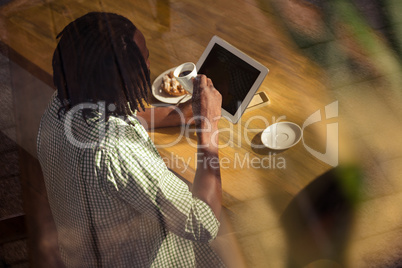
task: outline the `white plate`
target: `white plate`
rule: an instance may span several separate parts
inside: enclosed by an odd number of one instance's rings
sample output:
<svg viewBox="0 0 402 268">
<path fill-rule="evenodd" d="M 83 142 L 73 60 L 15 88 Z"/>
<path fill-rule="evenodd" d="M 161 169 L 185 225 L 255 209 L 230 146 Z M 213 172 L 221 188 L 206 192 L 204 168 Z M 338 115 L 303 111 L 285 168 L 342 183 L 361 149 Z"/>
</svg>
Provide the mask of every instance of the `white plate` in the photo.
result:
<svg viewBox="0 0 402 268">
<path fill-rule="evenodd" d="M 281 122 L 273 124 L 264 130 L 261 136 L 261 140 L 264 145 L 269 148 L 279 150 L 286 149 L 292 147 L 300 141 L 302 135 L 302 131 L 300 127 L 296 124 L 291 122 Z"/>
<path fill-rule="evenodd" d="M 174 67 L 160 74 L 154 81 L 152 85 L 152 93 L 155 98 L 160 101 L 166 103 L 172 104 L 176 104 L 179 100 L 183 98 L 183 96 L 184 95 L 175 97 L 176 96 L 171 96 L 163 91 L 160 87 L 162 80 L 163 76 L 171 71 L 172 71 L 177 67 Z M 192 95 L 188 95 L 181 101 L 182 103 L 187 101 L 187 100 L 191 99 Z"/>
</svg>

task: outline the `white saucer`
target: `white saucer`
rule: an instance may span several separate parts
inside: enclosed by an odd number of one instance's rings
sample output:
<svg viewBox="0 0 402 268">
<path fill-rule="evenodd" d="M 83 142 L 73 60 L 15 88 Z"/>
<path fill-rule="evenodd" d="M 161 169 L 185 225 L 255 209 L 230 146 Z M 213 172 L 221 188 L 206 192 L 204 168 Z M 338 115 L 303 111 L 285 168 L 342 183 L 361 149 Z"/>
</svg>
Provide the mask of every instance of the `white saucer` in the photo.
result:
<svg viewBox="0 0 402 268">
<path fill-rule="evenodd" d="M 261 140 L 264 145 L 269 148 L 277 150 L 287 149 L 297 144 L 300 140 L 302 135 L 302 131 L 300 127 L 296 124 L 291 122 L 279 122 L 270 126 L 264 130 L 261 136 Z"/>
<path fill-rule="evenodd" d="M 179 100 L 183 98 L 183 94 L 182 96 L 176 96 L 178 97 L 171 96 L 163 91 L 160 87 L 162 80 L 163 76 L 171 71 L 175 70 L 177 68 L 175 67 L 174 67 L 160 74 L 154 81 L 152 85 L 152 93 L 155 98 L 160 101 L 165 103 L 172 104 L 176 104 Z M 191 99 L 192 95 L 187 95 L 181 102 L 181 103 L 185 102 L 190 99 Z"/>
</svg>

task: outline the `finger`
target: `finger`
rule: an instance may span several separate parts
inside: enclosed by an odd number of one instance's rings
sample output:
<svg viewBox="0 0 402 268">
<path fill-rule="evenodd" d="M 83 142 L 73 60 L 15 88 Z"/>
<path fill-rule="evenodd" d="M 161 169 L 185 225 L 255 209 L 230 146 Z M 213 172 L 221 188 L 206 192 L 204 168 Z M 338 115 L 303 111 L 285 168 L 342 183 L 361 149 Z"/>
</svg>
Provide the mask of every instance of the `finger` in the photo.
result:
<svg viewBox="0 0 402 268">
<path fill-rule="evenodd" d="M 209 77 L 207 80 L 207 86 L 209 87 L 213 87 L 213 83 L 211 79 Z"/>
<path fill-rule="evenodd" d="M 200 88 L 205 88 L 208 84 L 208 80 L 207 82 L 208 78 L 204 75 L 200 75 L 199 78 L 200 76 Z"/>
<path fill-rule="evenodd" d="M 200 76 L 195 76 L 197 77 L 192 78 L 193 82 L 193 94 L 192 92 L 193 97 L 198 94 L 200 85 Z"/>
</svg>

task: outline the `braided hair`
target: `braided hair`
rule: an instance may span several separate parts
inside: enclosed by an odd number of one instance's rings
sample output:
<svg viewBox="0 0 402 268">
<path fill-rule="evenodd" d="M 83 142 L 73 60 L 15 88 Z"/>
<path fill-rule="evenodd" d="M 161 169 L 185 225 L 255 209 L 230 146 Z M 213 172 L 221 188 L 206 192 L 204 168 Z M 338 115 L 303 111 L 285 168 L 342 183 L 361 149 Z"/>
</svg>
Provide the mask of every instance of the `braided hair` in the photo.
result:
<svg viewBox="0 0 402 268">
<path fill-rule="evenodd" d="M 62 104 L 61 110 L 67 111 L 77 104 L 88 102 L 96 103 L 103 100 L 107 105 L 114 104 L 113 114 L 125 116 L 132 115 L 134 110 L 139 110 L 139 106 L 144 110 L 143 100 L 147 101 L 147 93 L 150 86 L 150 74 L 144 58 L 134 39 L 134 35 L 137 29 L 130 20 L 117 14 L 101 12 L 91 12 L 77 19 L 69 24 L 58 34 L 57 38 L 61 37 L 54 53 L 52 62 L 54 83 L 58 91 L 58 97 Z M 111 114 L 106 113 L 106 119 Z"/>
</svg>

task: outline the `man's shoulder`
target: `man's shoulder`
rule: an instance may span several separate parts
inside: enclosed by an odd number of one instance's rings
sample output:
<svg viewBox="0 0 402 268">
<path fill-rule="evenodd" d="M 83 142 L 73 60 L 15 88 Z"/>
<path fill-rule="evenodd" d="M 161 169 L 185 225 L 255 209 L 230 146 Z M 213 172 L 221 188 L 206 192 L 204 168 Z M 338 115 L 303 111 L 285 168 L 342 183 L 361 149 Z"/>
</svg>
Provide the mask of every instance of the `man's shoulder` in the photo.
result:
<svg viewBox="0 0 402 268">
<path fill-rule="evenodd" d="M 142 147 L 137 145 L 144 144 L 149 138 L 147 133 L 135 116 L 126 116 L 110 115 L 107 119 L 97 104 L 92 104 L 93 111 L 83 112 L 83 108 L 86 108 L 84 104 L 80 104 L 70 108 L 68 111 L 63 110 L 61 102 L 55 91 L 42 118 L 39 133 L 44 130 L 47 133 L 52 133 L 51 137 L 57 137 L 62 140 L 66 139 L 72 146 L 84 149 L 91 149 L 102 148 L 108 151 L 113 151 L 129 148 L 133 149 Z"/>
</svg>

